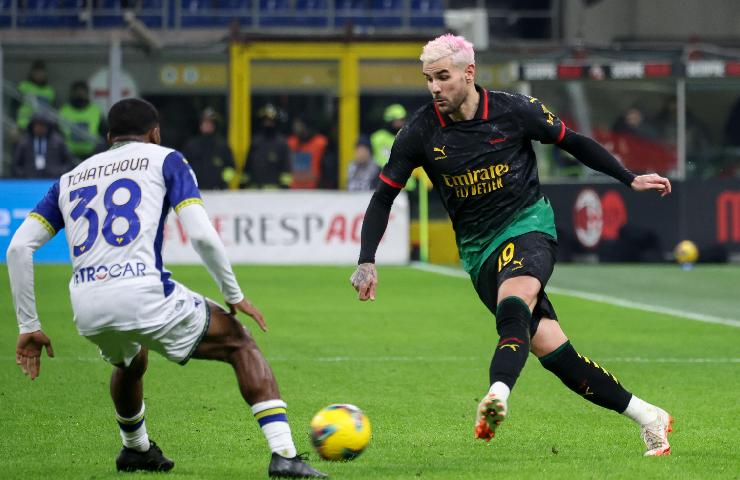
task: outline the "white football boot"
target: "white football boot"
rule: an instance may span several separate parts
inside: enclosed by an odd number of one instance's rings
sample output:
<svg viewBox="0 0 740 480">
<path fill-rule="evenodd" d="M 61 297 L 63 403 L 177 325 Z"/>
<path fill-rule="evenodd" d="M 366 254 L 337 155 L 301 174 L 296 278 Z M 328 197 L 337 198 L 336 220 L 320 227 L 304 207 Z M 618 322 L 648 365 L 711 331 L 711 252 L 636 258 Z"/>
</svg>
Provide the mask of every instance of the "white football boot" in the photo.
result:
<svg viewBox="0 0 740 480">
<path fill-rule="evenodd" d="M 672 417 L 665 411 L 655 406 L 657 413 L 657 418 L 652 422 L 641 426 L 641 437 L 646 445 L 647 451 L 643 454 L 646 456 L 665 456 L 670 455 L 670 445 L 668 439 L 668 433 L 673 431 L 672 425 L 673 421 Z"/>
<path fill-rule="evenodd" d="M 475 438 L 481 439 L 489 441 L 494 437 L 496 428 L 505 420 L 507 412 L 507 402 L 499 397 L 494 393 L 489 392 L 480 402 L 476 412 Z"/>
</svg>

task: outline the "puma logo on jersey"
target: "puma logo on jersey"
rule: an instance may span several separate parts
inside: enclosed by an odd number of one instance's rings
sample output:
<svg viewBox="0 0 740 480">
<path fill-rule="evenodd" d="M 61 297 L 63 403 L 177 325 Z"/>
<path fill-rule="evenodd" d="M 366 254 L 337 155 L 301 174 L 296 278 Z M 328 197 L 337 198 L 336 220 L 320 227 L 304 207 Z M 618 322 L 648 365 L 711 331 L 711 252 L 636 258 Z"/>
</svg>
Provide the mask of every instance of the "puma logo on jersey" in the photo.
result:
<svg viewBox="0 0 740 480">
<path fill-rule="evenodd" d="M 443 145 L 441 148 L 437 147 L 434 147 L 433 150 L 435 153 L 439 153 L 442 155 L 436 156 L 434 158 L 434 160 L 441 160 L 447 158 L 445 151 L 446 146 Z"/>
<path fill-rule="evenodd" d="M 513 262 L 512 262 L 515 267 L 512 270 L 512 271 L 517 270 L 521 268 L 523 268 L 523 257 L 519 260 L 513 260 Z"/>
<path fill-rule="evenodd" d="M 487 142 L 493 145 L 504 142 L 509 138 L 507 137 L 500 137 L 496 138 L 492 138 Z"/>
</svg>

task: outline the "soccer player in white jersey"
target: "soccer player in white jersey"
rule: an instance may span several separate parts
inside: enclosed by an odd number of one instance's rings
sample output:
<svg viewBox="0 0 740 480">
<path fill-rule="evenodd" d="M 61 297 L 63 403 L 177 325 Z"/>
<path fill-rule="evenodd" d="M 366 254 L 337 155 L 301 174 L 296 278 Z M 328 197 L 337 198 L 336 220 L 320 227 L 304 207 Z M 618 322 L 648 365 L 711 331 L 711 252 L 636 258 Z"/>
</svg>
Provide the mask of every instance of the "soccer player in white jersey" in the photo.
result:
<svg viewBox="0 0 740 480">
<path fill-rule="evenodd" d="M 71 171 L 61 176 L 16 232 L 6 254 L 19 330 L 15 361 L 32 380 L 39 376 L 41 350 L 45 347 L 49 356 L 54 356 L 50 340 L 42 331 L 35 304 L 32 254 L 64 227 L 74 267 L 69 287 L 77 332 L 98 346 L 104 359 L 114 365 L 110 387 L 123 446 L 115 462 L 119 471 L 169 471 L 174 465 L 147 436 L 142 378 L 146 370 L 148 351 L 152 349 L 170 360 L 184 365 L 190 358 L 220 360 L 233 365 L 242 396 L 250 406 L 273 452 L 267 473 L 272 477 L 323 478 L 327 476 L 311 467 L 296 452 L 286 414 L 286 409 L 271 369 L 247 329 L 235 317 L 237 311 L 250 315 L 265 332 L 267 328 L 260 310 L 244 297 L 230 266 L 222 244 L 205 211 L 193 172 L 179 151 L 161 147 L 158 113 L 152 105 L 142 99 L 125 99 L 113 105 L 108 116 L 110 150 L 89 158 Z M 163 265 L 161 251 L 165 218 L 172 207 L 179 216 L 192 244 L 221 290 L 230 311 L 225 310 L 173 280 Z"/>
</svg>

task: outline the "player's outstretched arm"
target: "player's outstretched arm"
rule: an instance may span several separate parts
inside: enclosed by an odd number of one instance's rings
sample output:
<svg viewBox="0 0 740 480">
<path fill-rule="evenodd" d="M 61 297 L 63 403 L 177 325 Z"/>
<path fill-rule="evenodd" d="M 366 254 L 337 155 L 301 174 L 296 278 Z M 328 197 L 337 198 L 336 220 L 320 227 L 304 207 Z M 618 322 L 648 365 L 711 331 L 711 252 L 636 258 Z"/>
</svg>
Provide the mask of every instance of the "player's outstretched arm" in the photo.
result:
<svg viewBox="0 0 740 480">
<path fill-rule="evenodd" d="M 601 145 L 597 142 L 589 137 L 580 134 L 567 128 L 565 134 L 557 146 L 569 153 L 580 162 L 592 169 L 606 174 L 618 180 L 627 186 L 631 186 L 636 177 L 636 175 L 622 165 L 620 161 L 616 158 Z"/>
<path fill-rule="evenodd" d="M 375 300 L 375 296 L 378 279 L 377 272 L 374 262 L 377 249 L 387 226 L 393 202 L 401 190 L 384 182 L 380 182 L 373 195 L 364 216 L 361 234 L 361 250 L 357 268 L 350 279 L 351 284 L 359 294 L 358 298 L 362 301 Z"/>
<path fill-rule="evenodd" d="M 617 159 L 595 140 L 568 129 L 558 146 L 572 155 L 583 164 L 593 169 L 609 175 L 627 185 L 636 191 L 656 190 L 662 196 L 668 195 L 671 191 L 671 185 L 669 180 L 654 173 L 637 176 L 621 164 Z"/>
<path fill-rule="evenodd" d="M 244 296 L 238 284 L 227 256 L 225 249 L 204 208 L 201 203 L 193 203 L 182 208 L 178 211 L 178 215 L 195 251 L 203 261 L 207 269 L 217 284 L 230 309 L 230 313 L 235 314 L 238 310 L 251 316 L 263 331 L 267 330 L 264 319 L 260 311 L 248 300 Z"/>
<path fill-rule="evenodd" d="M 15 233 L 8 248 L 6 255 L 12 295 L 15 307 L 17 320 L 20 332 L 16 348 L 16 364 L 20 366 L 21 370 L 33 380 L 39 375 L 41 351 L 44 346 L 49 357 L 54 357 L 50 339 L 41 331 L 41 324 L 37 314 L 34 285 L 33 253 L 52 238 L 52 227 L 41 223 L 44 219 L 30 216 L 24 221 Z"/>
</svg>

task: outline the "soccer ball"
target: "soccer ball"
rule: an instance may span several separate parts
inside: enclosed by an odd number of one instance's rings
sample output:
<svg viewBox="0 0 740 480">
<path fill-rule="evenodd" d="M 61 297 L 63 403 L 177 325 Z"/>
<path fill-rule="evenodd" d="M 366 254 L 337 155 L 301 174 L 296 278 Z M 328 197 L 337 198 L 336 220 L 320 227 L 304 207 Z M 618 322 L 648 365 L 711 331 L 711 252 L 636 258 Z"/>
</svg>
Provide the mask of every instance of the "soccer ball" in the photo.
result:
<svg viewBox="0 0 740 480">
<path fill-rule="evenodd" d="M 681 264 L 693 264 L 698 260 L 699 254 L 697 246 L 693 242 L 689 240 L 684 240 L 677 244 L 674 250 L 674 255 L 677 262 Z"/>
<path fill-rule="evenodd" d="M 326 460 L 352 460 L 361 454 L 367 446 L 371 437 L 371 426 L 369 420 L 358 407 L 348 404 L 332 404 L 319 411 L 311 421 L 311 437 L 313 445 L 319 455 Z"/>
</svg>

